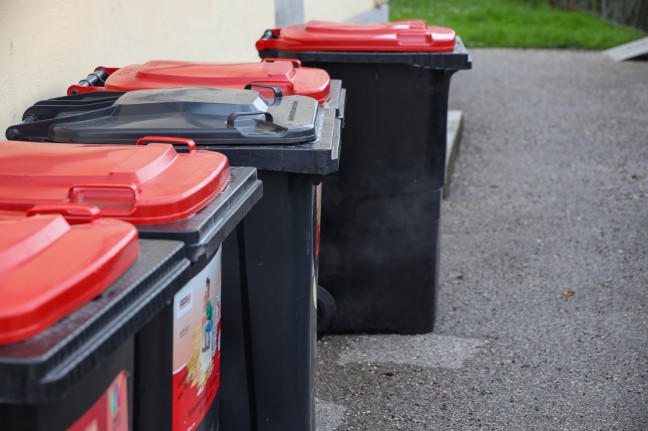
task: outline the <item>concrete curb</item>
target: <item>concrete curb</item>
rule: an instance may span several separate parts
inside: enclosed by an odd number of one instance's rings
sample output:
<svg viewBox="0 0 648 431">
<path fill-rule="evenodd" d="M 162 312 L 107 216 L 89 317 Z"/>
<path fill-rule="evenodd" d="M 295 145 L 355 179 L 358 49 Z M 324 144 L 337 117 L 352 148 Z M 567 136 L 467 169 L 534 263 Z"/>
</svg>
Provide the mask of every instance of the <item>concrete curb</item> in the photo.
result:
<svg viewBox="0 0 648 431">
<path fill-rule="evenodd" d="M 446 156 L 446 165 L 444 182 L 443 197 L 446 198 L 450 193 L 450 189 L 451 179 L 459 149 L 463 131 L 463 115 L 462 111 L 448 110 L 447 129 Z"/>
<path fill-rule="evenodd" d="M 617 62 L 628 60 L 635 58 L 644 56 L 648 54 L 648 37 L 646 37 L 603 51 L 603 53 Z"/>
</svg>

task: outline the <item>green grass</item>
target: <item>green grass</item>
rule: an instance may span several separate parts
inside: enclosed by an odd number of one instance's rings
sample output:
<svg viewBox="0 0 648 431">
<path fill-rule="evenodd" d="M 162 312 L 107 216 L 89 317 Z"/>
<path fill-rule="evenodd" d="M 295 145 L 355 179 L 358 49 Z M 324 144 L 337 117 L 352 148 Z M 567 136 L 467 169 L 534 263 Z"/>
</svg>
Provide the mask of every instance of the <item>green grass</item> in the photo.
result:
<svg viewBox="0 0 648 431">
<path fill-rule="evenodd" d="M 637 39 L 644 35 L 641 31 L 607 22 L 592 13 L 552 8 L 546 0 L 390 0 L 390 20 L 415 19 L 426 19 L 429 24 L 445 26 L 454 29 L 468 47 L 562 48 L 585 49 L 604 49 Z"/>
</svg>

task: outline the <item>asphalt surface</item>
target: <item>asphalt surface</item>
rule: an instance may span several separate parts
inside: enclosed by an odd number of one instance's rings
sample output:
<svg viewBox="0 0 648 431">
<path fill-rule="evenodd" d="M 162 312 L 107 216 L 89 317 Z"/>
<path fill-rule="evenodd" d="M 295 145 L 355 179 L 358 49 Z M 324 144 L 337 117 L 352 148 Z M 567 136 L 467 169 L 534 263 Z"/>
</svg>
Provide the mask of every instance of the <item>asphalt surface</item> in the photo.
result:
<svg viewBox="0 0 648 431">
<path fill-rule="evenodd" d="M 595 430 L 647 431 L 648 423 L 648 62 L 615 63 L 598 52 L 471 49 L 475 69 L 457 73 L 452 80 L 450 107 L 464 112 L 464 133 L 448 199 L 443 204 L 440 288 L 437 324 L 432 334 L 415 336 L 327 336 L 318 343 L 317 406 L 319 431 L 348 430 Z"/>
</svg>

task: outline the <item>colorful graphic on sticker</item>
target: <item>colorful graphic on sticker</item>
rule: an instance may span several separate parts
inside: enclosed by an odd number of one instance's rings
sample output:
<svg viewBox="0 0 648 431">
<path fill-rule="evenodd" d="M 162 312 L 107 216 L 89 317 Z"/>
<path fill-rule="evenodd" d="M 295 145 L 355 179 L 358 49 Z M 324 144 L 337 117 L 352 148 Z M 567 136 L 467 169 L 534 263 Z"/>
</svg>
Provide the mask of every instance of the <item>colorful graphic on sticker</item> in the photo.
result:
<svg viewBox="0 0 648 431">
<path fill-rule="evenodd" d="M 104 393 L 87 412 L 68 429 L 68 431 L 129 431 L 128 392 L 128 375 L 126 371 L 121 371 Z"/>
<path fill-rule="evenodd" d="M 174 297 L 173 348 L 173 398 L 172 431 L 189 431 L 198 427 L 215 399 L 220 383 L 220 345 L 221 311 L 221 248 L 200 273 L 187 283 Z"/>
</svg>

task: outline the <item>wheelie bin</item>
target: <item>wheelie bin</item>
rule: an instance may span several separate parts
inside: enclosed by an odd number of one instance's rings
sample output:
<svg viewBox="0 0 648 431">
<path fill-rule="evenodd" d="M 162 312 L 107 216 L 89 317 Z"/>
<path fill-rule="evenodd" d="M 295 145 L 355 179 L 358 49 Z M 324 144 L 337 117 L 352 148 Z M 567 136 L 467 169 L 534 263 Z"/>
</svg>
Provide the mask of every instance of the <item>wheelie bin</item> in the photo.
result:
<svg viewBox="0 0 648 431">
<path fill-rule="evenodd" d="M 231 164 L 253 166 L 259 169 L 259 177 L 264 183 L 264 197 L 243 222 L 244 240 L 224 246 L 226 255 L 236 255 L 238 247 L 246 246 L 245 269 L 239 274 L 248 289 L 228 293 L 228 285 L 237 286 L 241 284 L 225 275 L 223 321 L 227 327 L 223 343 L 223 369 L 227 370 L 222 388 L 222 428 L 227 429 L 248 430 L 314 429 L 314 381 L 316 329 L 316 270 L 318 187 L 324 176 L 337 170 L 339 163 L 341 119 L 335 109 L 321 109 L 316 99 L 303 96 L 276 96 L 270 105 L 256 91 L 210 88 L 170 88 L 161 90 L 144 90 L 125 93 L 111 107 L 74 116 L 55 118 L 12 126 L 7 131 L 8 136 L 21 139 L 47 139 L 59 142 L 129 143 L 151 133 L 192 138 L 200 148 L 218 151 L 228 156 Z M 230 309 L 228 298 L 241 298 L 239 310 Z"/>
<path fill-rule="evenodd" d="M 337 311 L 328 329 L 332 332 L 367 332 L 424 333 L 433 329 L 438 283 L 440 208 L 445 167 L 447 104 L 450 79 L 454 71 L 471 68 L 471 60 L 460 39 L 452 29 L 427 25 L 426 21 L 414 20 L 380 24 L 347 24 L 315 21 L 266 31 L 256 45 L 261 57 L 287 57 L 299 59 L 303 65 L 326 69 L 332 77 L 343 80 L 349 98 L 346 108 L 347 123 L 344 130 L 345 154 L 338 174 L 330 176 L 323 192 L 321 251 L 319 283 L 333 295 Z"/>
<path fill-rule="evenodd" d="M 141 238 L 183 241 L 186 256 L 190 261 L 190 280 L 174 289 L 159 304 L 159 312 L 135 334 L 133 422 L 136 430 L 211 430 L 219 427 L 221 296 L 221 273 L 239 273 L 241 264 L 234 258 L 229 266 L 221 263 L 221 245 L 261 196 L 261 184 L 254 168 L 230 168 L 226 157 L 216 152 L 196 150 L 194 142 L 186 139 L 157 137 L 141 139 L 139 146 L 36 143 L 7 141 L 0 143 L 0 210 L 55 212 L 61 205 L 98 206 L 105 216 L 118 218 L 135 224 Z M 169 141 L 186 148 L 188 153 L 177 153 Z M 242 232 L 231 237 L 244 239 Z M 246 255 L 243 247 L 239 256 Z"/>
<path fill-rule="evenodd" d="M 134 390 L 138 379 L 135 340 L 139 331 L 159 313 L 177 290 L 189 279 L 189 265 L 182 242 L 138 240 L 137 231 L 131 224 L 114 219 L 102 218 L 98 208 L 85 205 L 35 205 L 28 213 L 0 211 L 0 320 L 0 407 L 1 429 L 8 431 L 76 431 L 99 430 L 127 431 L 133 429 Z"/>
</svg>

